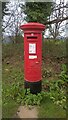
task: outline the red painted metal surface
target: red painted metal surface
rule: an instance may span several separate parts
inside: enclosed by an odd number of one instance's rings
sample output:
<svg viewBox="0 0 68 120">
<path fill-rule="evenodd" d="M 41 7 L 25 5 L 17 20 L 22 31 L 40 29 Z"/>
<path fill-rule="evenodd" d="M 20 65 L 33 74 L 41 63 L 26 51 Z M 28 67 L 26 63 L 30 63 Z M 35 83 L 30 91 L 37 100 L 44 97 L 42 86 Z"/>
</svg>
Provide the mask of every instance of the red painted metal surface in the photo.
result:
<svg viewBox="0 0 68 120">
<path fill-rule="evenodd" d="M 42 78 L 42 73 L 41 69 L 42 61 L 42 32 L 45 28 L 46 27 L 42 24 L 38 23 L 28 23 L 19 27 L 23 30 L 24 30 L 24 79 L 29 82 L 37 82 L 41 80 Z"/>
</svg>

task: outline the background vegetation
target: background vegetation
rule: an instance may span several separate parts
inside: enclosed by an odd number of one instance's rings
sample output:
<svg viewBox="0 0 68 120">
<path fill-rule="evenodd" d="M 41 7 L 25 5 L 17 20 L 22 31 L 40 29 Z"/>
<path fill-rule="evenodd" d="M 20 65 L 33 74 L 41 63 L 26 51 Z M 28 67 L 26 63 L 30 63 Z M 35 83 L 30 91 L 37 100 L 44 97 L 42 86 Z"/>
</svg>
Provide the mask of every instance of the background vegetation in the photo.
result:
<svg viewBox="0 0 68 120">
<path fill-rule="evenodd" d="M 50 40 L 45 40 L 47 39 L 43 40 L 43 45 L 42 50 L 43 48 L 42 65 L 42 92 L 37 95 L 33 95 L 31 94 L 29 89 L 28 88 L 27 95 L 25 95 L 26 91 L 24 89 L 24 66 L 23 43 L 23 39 L 21 43 L 13 44 L 9 44 L 3 45 L 3 53 L 2 51 L 3 56 L 2 60 L 3 60 L 3 97 L 3 118 L 8 118 L 14 117 L 15 113 L 16 113 L 19 106 L 20 105 L 37 105 L 38 111 L 38 117 L 45 118 L 62 118 L 66 117 L 66 91 L 67 81 L 68 77 L 66 71 L 67 71 L 66 66 L 66 41 L 64 40 L 61 41 L 57 40 L 58 41 Z"/>
</svg>

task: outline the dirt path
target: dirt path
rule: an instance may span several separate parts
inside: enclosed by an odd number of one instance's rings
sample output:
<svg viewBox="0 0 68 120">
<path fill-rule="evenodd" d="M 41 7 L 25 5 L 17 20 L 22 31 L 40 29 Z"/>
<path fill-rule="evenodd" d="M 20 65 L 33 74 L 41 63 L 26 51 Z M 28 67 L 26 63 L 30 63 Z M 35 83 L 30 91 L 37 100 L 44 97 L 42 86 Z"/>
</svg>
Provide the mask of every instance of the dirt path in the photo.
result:
<svg viewBox="0 0 68 120">
<path fill-rule="evenodd" d="M 38 118 L 37 108 L 32 106 L 28 107 L 24 106 L 21 106 L 18 108 L 17 115 L 19 118 Z"/>
</svg>

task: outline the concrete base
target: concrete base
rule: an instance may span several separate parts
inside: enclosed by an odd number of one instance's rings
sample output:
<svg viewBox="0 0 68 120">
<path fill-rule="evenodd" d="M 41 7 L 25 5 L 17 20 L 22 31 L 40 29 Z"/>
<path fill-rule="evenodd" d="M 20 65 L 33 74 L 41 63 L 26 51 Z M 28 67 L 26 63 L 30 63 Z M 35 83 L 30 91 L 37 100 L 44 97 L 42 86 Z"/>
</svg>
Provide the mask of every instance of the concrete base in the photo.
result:
<svg viewBox="0 0 68 120">
<path fill-rule="evenodd" d="M 35 106 L 33 107 L 30 106 L 30 108 L 26 106 L 21 106 L 19 107 L 17 114 L 19 118 L 25 118 L 24 120 L 30 120 L 30 118 L 34 118 L 35 119 L 35 118 L 38 118 L 38 112 L 37 112 L 37 108 Z M 27 119 L 26 119 L 27 118 Z M 29 118 L 29 119 L 28 118 Z M 23 120 L 23 119 L 22 120 Z"/>
</svg>

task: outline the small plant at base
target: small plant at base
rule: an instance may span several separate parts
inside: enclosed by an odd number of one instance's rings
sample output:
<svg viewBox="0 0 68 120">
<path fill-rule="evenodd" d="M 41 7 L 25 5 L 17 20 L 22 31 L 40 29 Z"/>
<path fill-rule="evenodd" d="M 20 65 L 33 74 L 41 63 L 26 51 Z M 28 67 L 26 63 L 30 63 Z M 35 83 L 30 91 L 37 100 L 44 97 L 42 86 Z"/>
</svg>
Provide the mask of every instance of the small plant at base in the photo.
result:
<svg viewBox="0 0 68 120">
<path fill-rule="evenodd" d="M 22 101 L 23 104 L 28 105 L 40 105 L 42 100 L 43 100 L 43 97 L 47 95 L 46 94 L 42 92 L 38 93 L 37 95 L 35 94 L 30 93 L 30 89 L 27 89 L 27 94 L 26 94 L 24 99 Z"/>
</svg>

